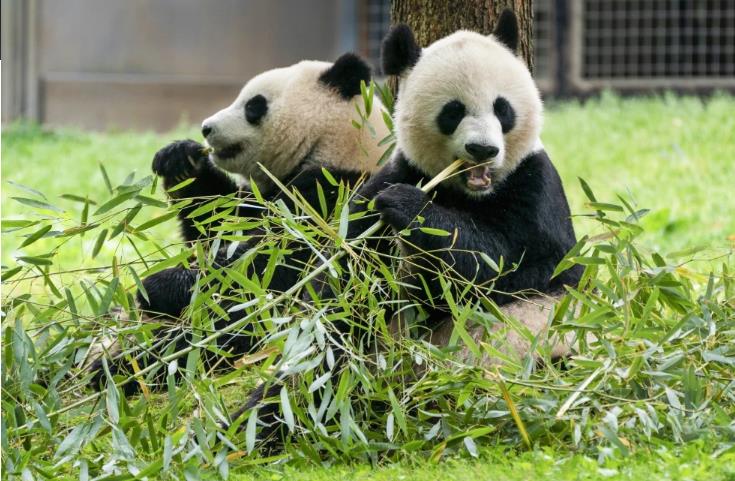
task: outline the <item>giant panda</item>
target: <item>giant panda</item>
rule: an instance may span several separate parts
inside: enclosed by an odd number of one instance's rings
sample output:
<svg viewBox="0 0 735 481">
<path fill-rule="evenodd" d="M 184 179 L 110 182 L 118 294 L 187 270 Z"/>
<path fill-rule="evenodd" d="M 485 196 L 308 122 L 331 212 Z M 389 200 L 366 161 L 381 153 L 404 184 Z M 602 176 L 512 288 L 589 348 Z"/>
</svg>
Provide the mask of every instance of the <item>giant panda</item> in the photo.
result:
<svg viewBox="0 0 735 481">
<path fill-rule="evenodd" d="M 288 67 L 266 71 L 248 81 L 232 104 L 204 120 L 201 131 L 207 146 L 191 140 L 176 141 L 156 152 L 151 169 L 161 179 L 171 203 L 189 199 L 190 203 L 179 210 L 178 217 L 182 235 L 186 242 L 207 241 L 214 237 L 216 223 L 203 223 L 213 212 L 191 216 L 197 208 L 218 197 L 234 194 L 244 199 L 235 214 L 244 218 L 260 218 L 266 210 L 253 199 L 251 188 L 255 187 L 266 201 L 282 201 L 293 213 L 296 209 L 294 203 L 261 168 L 260 164 L 289 189 L 297 189 L 305 201 L 319 210 L 322 200 L 330 212 L 336 204 L 339 189 L 328 181 L 334 180 L 353 187 L 376 170 L 383 150 L 378 144 L 389 132 L 382 118 L 382 105 L 376 97 L 367 120 L 371 127 L 356 128 L 352 121 L 360 121 L 356 109 L 364 111 L 360 82 L 370 83 L 370 67 L 358 55 L 344 54 L 332 64 L 318 61 L 303 61 Z M 154 274 L 143 280 L 144 292 L 138 291 L 137 301 L 144 318 L 171 324 L 168 320 L 179 318 L 187 307 L 200 272 L 197 268 L 173 267 Z M 297 281 L 301 273 L 298 267 L 308 262 L 311 252 L 307 247 L 291 245 L 292 252 L 276 268 L 267 290 L 284 291 Z M 259 232 L 254 228 L 252 242 L 244 242 L 230 253 L 226 244 L 220 247 L 212 263 L 215 268 L 230 266 L 257 241 Z M 219 338 L 219 346 L 234 355 L 248 352 L 258 339 L 241 332 Z M 93 385 L 103 385 L 102 358 L 95 358 L 90 369 L 96 372 Z M 252 273 L 264 270 L 267 256 L 257 256 L 249 264 Z M 158 337 L 178 335 L 179 329 L 160 329 L 153 334 L 158 346 L 165 344 Z M 221 326 L 239 319 L 245 312 L 237 311 L 219 320 L 214 326 Z M 113 374 L 129 367 L 120 359 L 110 365 Z M 175 344 L 184 347 L 189 341 L 187 335 Z M 190 179 L 194 180 L 180 188 L 169 190 Z M 136 390 L 136 384 L 128 383 L 125 389 Z M 138 359 L 139 368 L 146 364 L 146 358 Z"/>
<path fill-rule="evenodd" d="M 473 286 L 465 301 L 487 296 L 499 306 L 501 312 L 521 322 L 534 335 L 545 335 L 555 303 L 566 287 L 578 284 L 582 267 L 575 266 L 552 278 L 556 266 L 576 242 L 568 204 L 560 177 L 541 144 L 542 100 L 526 64 L 517 56 L 518 24 L 514 13 L 506 9 L 500 16 L 493 34 L 488 36 L 468 31 L 458 31 L 421 50 L 407 25 L 395 26 L 384 41 L 382 62 L 385 73 L 399 77 L 399 95 L 395 106 L 396 156 L 358 191 L 358 198 L 373 202 L 375 210 L 394 233 L 398 234 L 400 248 L 410 267 L 407 279 L 418 287 L 412 290 L 425 297 L 428 285 L 430 312 L 428 320 L 432 341 L 441 345 L 447 342 L 454 325 L 447 317 L 436 265 Z M 426 194 L 418 188 L 457 159 L 464 161 L 463 169 Z M 531 342 L 511 329 L 504 350 L 520 357 L 527 355 Z M 551 356 L 562 357 L 572 348 L 568 339 L 550 339 Z M 350 236 L 356 236 L 375 219 L 367 216 L 351 225 Z M 484 254 L 498 264 L 515 267 L 501 275 L 478 254 Z M 353 210 L 365 210 L 367 203 L 354 202 Z M 439 236 L 425 228 L 447 231 L 450 236 Z M 472 335 L 480 338 L 484 329 L 477 328 Z"/>
<path fill-rule="evenodd" d="M 503 12 L 492 35 L 487 36 L 468 31 L 458 31 L 421 50 L 408 26 L 396 25 L 384 40 L 382 58 L 384 73 L 400 78 L 394 116 L 397 147 L 391 161 L 359 188 L 351 209 L 350 238 L 357 238 L 378 220 L 370 211 L 371 205 L 397 239 L 407 272 L 404 282 L 420 294 L 417 300 L 429 312 L 425 321 L 431 342 L 446 346 L 454 327 L 437 273 L 437 265 L 473 285 L 463 301 L 473 303 L 486 296 L 496 303 L 504 315 L 517 319 L 534 335 L 545 337 L 554 308 L 565 287 L 578 284 L 582 272 L 577 265 L 552 278 L 555 268 L 576 242 L 569 208 L 560 177 L 541 144 L 542 106 L 540 94 L 526 65 L 515 53 L 518 42 L 517 18 L 511 11 Z M 277 373 L 272 382 L 259 385 L 232 418 L 237 419 L 256 407 L 264 439 L 279 431 L 278 405 L 274 400 L 287 374 Z M 457 159 L 464 161 L 462 172 L 443 181 L 428 195 L 417 186 L 428 182 Z M 517 332 L 509 332 L 504 348 L 519 356 L 530 354 L 531 343 Z M 546 339 L 552 357 L 569 354 L 571 339 Z M 514 268 L 501 276 L 479 254 Z M 392 248 L 383 237 L 372 237 L 371 249 L 384 252 Z M 484 336 L 484 326 L 471 330 L 475 339 Z M 498 359 L 482 358 L 475 362 L 492 363 Z M 469 357 L 467 348 L 456 356 Z M 448 236 L 436 235 L 438 230 L 448 232 Z"/>
</svg>

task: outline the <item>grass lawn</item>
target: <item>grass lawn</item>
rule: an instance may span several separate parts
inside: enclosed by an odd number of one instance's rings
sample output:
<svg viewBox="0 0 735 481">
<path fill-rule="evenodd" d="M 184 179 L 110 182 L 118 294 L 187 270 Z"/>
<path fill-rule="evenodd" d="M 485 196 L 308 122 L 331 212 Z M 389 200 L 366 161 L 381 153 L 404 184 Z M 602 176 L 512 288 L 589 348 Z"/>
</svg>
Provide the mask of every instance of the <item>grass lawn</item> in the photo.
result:
<svg viewBox="0 0 735 481">
<path fill-rule="evenodd" d="M 615 200 L 616 194 L 632 200 L 636 208 L 651 209 L 644 221 L 643 246 L 666 254 L 703 245 L 707 248 L 697 254 L 703 274 L 712 266 L 725 262 L 734 268 L 732 249 L 735 243 L 735 134 L 735 97 L 720 94 L 706 99 L 671 96 L 623 99 L 610 95 L 584 102 L 565 102 L 548 104 L 542 141 L 562 176 L 574 215 L 584 212 L 585 197 L 576 177 L 586 179 L 600 201 Z M 409 458 L 398 464 L 375 468 L 362 464 L 312 468 L 295 466 L 256 467 L 232 460 L 229 479 L 358 480 L 509 480 L 543 479 L 564 480 L 612 479 L 651 480 L 655 479 L 735 481 L 735 452 L 700 440 L 690 443 L 639 447 L 625 457 L 601 447 L 599 453 L 578 454 L 570 450 L 538 446 L 529 451 L 518 452 L 503 446 L 478 445 L 479 459 L 454 454 L 436 465 L 423 458 Z M 91 133 L 68 130 L 47 131 L 33 125 L 10 125 L 2 133 L 2 219 L 38 218 L 38 212 L 11 198 L 39 198 L 25 187 L 42 191 L 49 203 L 64 208 L 69 219 L 78 219 L 83 204 L 59 196 L 67 193 L 95 200 L 98 206 L 111 198 L 99 164 L 103 165 L 114 187 L 134 171 L 137 179 L 149 175 L 153 153 L 171 140 L 188 137 L 199 139 L 197 128 L 184 126 L 168 134 L 118 132 Z M 89 255 L 96 242 L 94 233 L 74 242 L 58 253 L 55 264 L 66 269 L 94 265 L 114 253 L 124 259 L 131 249 L 108 241 L 96 262 Z M 25 249 L 18 249 L 22 239 L 16 233 L 2 234 L 2 264 L 13 268 L 18 255 L 37 255 L 49 249 L 44 239 Z M 151 229 L 152 239 L 166 245 L 178 239 L 174 220 Z M 593 226 L 582 217 L 574 217 L 578 236 L 589 233 Z M 164 214 L 166 208 L 146 206 L 140 217 L 152 218 Z M 242 394 L 240 387 L 228 388 L 225 397 L 236 403 Z M 163 200 L 160 190 L 154 196 Z"/>
</svg>

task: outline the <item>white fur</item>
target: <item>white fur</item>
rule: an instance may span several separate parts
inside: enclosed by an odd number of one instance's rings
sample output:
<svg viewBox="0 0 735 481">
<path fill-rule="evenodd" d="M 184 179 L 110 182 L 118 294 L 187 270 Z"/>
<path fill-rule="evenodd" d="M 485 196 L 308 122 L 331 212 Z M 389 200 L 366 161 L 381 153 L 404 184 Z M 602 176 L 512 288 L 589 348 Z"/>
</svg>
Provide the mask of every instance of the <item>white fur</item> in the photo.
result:
<svg viewBox="0 0 735 481">
<path fill-rule="evenodd" d="M 395 122 L 399 148 L 428 175 L 434 176 L 457 158 L 474 162 L 464 148 L 466 143 L 481 143 L 494 145 L 500 149 L 499 154 L 489 162 L 493 185 L 501 182 L 538 143 L 542 122 L 542 104 L 539 92 L 524 62 L 493 37 L 467 31 L 459 31 L 436 42 L 423 50 L 417 64 L 401 77 L 398 100 L 396 104 Z M 436 120 L 443 106 L 453 100 L 460 100 L 467 108 L 466 116 L 452 135 L 446 136 L 439 131 Z M 493 111 L 493 102 L 499 95 L 509 101 L 516 114 L 515 127 L 504 136 L 500 124 Z M 454 177 L 455 185 L 476 196 L 490 193 L 492 189 L 480 192 L 468 191 L 458 177 Z"/>
<path fill-rule="evenodd" d="M 335 91 L 317 80 L 332 64 L 318 61 L 303 61 L 289 67 L 274 69 L 256 76 L 245 85 L 233 104 L 205 120 L 204 124 L 213 127 L 213 134 L 209 135 L 208 142 L 215 152 L 210 155 L 215 164 L 228 171 L 256 181 L 261 190 L 269 188 L 272 183 L 256 164 L 261 163 L 279 179 L 284 179 L 307 155 L 309 161 L 364 172 L 373 172 L 378 169 L 377 162 L 383 150 L 376 145 L 389 133 L 381 117 L 382 106 L 376 97 L 374 101 L 372 114 L 369 120 L 376 133 L 374 138 L 366 127 L 358 131 L 352 124 L 352 120 L 359 120 L 355 105 L 364 110 L 362 97 L 358 95 L 348 102 Z M 260 125 L 252 125 L 245 120 L 244 106 L 254 95 L 262 95 L 268 100 L 268 110 Z M 243 152 L 234 158 L 222 159 L 217 156 L 217 150 L 235 145 L 243 147 Z"/>
<path fill-rule="evenodd" d="M 500 311 L 511 320 L 510 325 L 501 320 L 492 326 L 492 332 L 504 331 L 502 345 L 494 346 L 497 350 L 512 359 L 521 360 L 529 353 L 532 343 L 516 328 L 512 326 L 513 321 L 519 323 L 537 338 L 535 354 L 548 350 L 551 358 L 565 357 L 571 354 L 574 341 L 574 334 L 569 334 L 565 337 L 549 336 L 549 329 L 557 301 L 561 300 L 561 295 L 553 296 L 533 296 L 523 300 L 518 300 L 500 307 Z M 454 327 L 452 318 L 447 318 L 438 328 L 433 331 L 430 339 L 433 344 L 440 346 L 446 346 L 450 340 Z M 468 326 L 468 331 L 473 340 L 480 345 L 487 340 L 485 326 Z M 463 345 L 456 358 L 462 362 L 472 362 L 472 352 Z M 480 362 L 484 365 L 493 365 L 500 361 L 485 354 Z"/>
</svg>

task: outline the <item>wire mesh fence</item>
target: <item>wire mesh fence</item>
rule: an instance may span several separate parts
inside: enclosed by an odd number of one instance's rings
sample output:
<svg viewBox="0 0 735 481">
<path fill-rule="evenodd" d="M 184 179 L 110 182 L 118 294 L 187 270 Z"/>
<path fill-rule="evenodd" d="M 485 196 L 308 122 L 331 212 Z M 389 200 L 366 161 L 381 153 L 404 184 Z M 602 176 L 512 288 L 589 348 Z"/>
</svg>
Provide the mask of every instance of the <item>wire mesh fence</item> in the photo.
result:
<svg viewBox="0 0 735 481">
<path fill-rule="evenodd" d="M 735 2 L 719 0 L 576 0 L 572 2 L 571 60 L 573 66 L 571 80 L 575 86 L 584 89 L 600 87 L 629 88 L 686 87 L 735 87 Z"/>
</svg>

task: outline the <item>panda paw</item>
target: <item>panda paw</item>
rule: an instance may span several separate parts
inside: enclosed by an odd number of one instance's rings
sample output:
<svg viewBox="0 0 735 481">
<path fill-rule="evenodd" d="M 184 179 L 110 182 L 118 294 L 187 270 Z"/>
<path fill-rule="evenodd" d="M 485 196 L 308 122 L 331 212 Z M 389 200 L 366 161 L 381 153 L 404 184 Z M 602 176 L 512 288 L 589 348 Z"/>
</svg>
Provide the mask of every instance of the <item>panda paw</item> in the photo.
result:
<svg viewBox="0 0 735 481">
<path fill-rule="evenodd" d="M 202 145 L 192 140 L 183 140 L 174 142 L 159 150 L 155 155 L 152 164 L 152 169 L 155 174 L 163 178 L 167 188 L 175 185 L 197 175 L 201 170 L 207 166 L 208 161 L 208 157 Z"/>
<path fill-rule="evenodd" d="M 146 296 L 139 290 L 135 296 L 140 309 L 153 317 L 163 315 L 174 318 L 178 318 L 189 304 L 193 288 L 196 282 L 196 271 L 189 270 L 179 267 L 173 267 L 154 274 L 146 278 L 143 282 Z"/>
<path fill-rule="evenodd" d="M 394 184 L 379 193 L 375 199 L 375 208 L 380 212 L 382 219 L 397 231 L 407 228 L 412 221 L 417 217 L 429 201 L 428 196 L 417 187 L 407 184 Z"/>
</svg>

